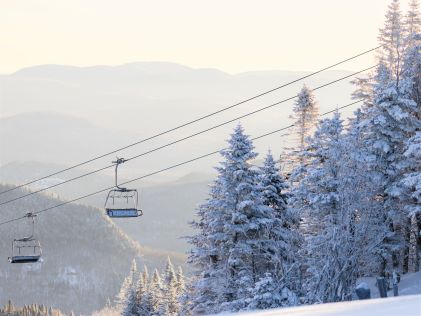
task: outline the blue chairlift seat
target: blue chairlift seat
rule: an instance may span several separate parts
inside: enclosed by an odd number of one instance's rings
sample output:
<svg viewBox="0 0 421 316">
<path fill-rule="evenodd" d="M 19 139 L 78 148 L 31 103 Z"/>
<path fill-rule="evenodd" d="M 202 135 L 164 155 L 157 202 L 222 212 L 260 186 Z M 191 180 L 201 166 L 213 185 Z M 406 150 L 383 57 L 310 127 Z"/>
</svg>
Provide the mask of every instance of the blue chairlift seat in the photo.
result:
<svg viewBox="0 0 421 316">
<path fill-rule="evenodd" d="M 42 253 L 40 242 L 31 236 L 32 237 L 27 237 L 20 239 L 15 239 L 12 244 L 12 256 L 8 258 L 10 263 L 32 263 L 37 262 L 40 260 Z"/>
<path fill-rule="evenodd" d="M 13 257 L 9 257 L 9 262 L 12 263 L 34 263 L 39 261 L 41 257 L 42 256 L 11 256 Z"/>
<path fill-rule="evenodd" d="M 138 217 L 143 215 L 142 210 L 138 209 L 138 193 L 136 189 L 117 188 L 112 190 L 108 193 L 105 205 L 106 215 L 113 218 L 125 218 Z"/>
<path fill-rule="evenodd" d="M 118 218 L 133 217 L 137 217 L 143 215 L 141 210 L 137 210 L 136 208 L 130 208 L 122 209 L 124 208 L 118 209 L 106 208 L 106 213 L 109 217 Z"/>
</svg>

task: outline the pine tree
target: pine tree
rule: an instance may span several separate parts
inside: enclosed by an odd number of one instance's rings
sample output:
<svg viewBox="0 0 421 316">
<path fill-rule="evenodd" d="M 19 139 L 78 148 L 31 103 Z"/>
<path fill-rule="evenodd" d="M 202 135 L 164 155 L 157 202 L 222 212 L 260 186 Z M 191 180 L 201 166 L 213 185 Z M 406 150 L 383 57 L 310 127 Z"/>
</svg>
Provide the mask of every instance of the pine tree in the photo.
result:
<svg viewBox="0 0 421 316">
<path fill-rule="evenodd" d="M 370 126 L 367 132 L 365 146 L 374 157 L 368 166 L 370 171 L 377 180 L 377 200 L 384 212 L 383 216 L 384 220 L 390 227 L 391 236 L 386 238 L 384 245 L 386 250 L 384 260 L 385 268 L 389 270 L 393 268 L 402 269 L 405 240 L 404 236 L 405 226 L 405 217 L 398 199 L 394 198 L 394 184 L 400 180 L 406 162 L 404 157 L 405 143 L 421 126 L 417 116 L 417 105 L 411 98 L 408 81 L 404 75 L 397 88 L 389 71 L 384 65 L 380 64 L 377 71 L 376 82 L 374 93 L 374 103 L 367 113 L 366 125 Z"/>
<path fill-rule="evenodd" d="M 131 277 L 130 275 L 126 277 L 123 282 L 119 292 L 116 297 L 116 303 L 117 307 L 121 312 L 124 310 L 127 298 L 131 290 L 131 286 L 132 282 Z"/>
<path fill-rule="evenodd" d="M 159 316 L 163 309 L 163 300 L 164 302 L 163 295 L 163 286 L 161 276 L 158 270 L 155 269 L 149 287 L 150 304 L 151 312 L 150 316 Z"/>
<path fill-rule="evenodd" d="M 301 165 L 305 163 L 304 158 L 298 154 L 303 151 L 307 144 L 306 142 L 306 138 L 311 135 L 316 123 L 318 115 L 318 108 L 313 91 L 305 85 L 298 94 L 298 98 L 294 104 L 293 110 L 293 114 L 289 117 L 294 120 L 294 138 L 297 143 L 297 147 L 292 153 L 290 159 L 293 159 L 295 161 L 295 165 L 299 164 Z"/>
<path fill-rule="evenodd" d="M 143 272 L 140 275 L 136 291 L 136 305 L 137 315 L 151 315 L 154 311 L 152 301 L 151 288 L 150 284 L 153 282 L 149 279 L 149 275 L 147 266 L 144 266 Z"/>
<path fill-rule="evenodd" d="M 415 35 L 420 34 L 421 32 L 421 22 L 420 5 L 418 0 L 410 0 L 409 5 L 409 9 L 406 15 L 404 20 L 405 38 L 405 51 L 416 45 L 414 42 L 415 40 Z"/>
<path fill-rule="evenodd" d="M 140 273 L 138 279 L 135 289 L 135 306 L 133 307 L 134 315 L 142 315 L 141 311 L 143 311 L 143 304 L 145 304 L 145 298 L 147 294 L 147 286 L 146 286 L 148 281 L 146 281 L 145 282 L 143 273 Z"/>
<path fill-rule="evenodd" d="M 271 273 L 265 273 L 265 276 L 260 278 L 256 283 L 251 293 L 251 299 L 248 300 L 248 309 L 253 310 L 262 310 L 267 309 L 276 308 L 283 305 L 281 293 L 281 289 L 277 281 L 277 278 L 272 276 Z"/>
<path fill-rule="evenodd" d="M 132 314 L 135 307 L 136 297 L 136 277 L 137 269 L 135 260 L 133 260 L 131 266 L 129 275 L 124 279 L 123 283 L 119 292 L 117 296 L 117 308 L 122 314 L 128 316 Z"/>
<path fill-rule="evenodd" d="M 185 290 L 185 279 L 182 268 L 179 266 L 176 274 L 177 280 L 177 295 L 180 297 L 184 294 Z"/>
<path fill-rule="evenodd" d="M 409 9 L 404 21 L 404 25 L 406 33 L 405 38 L 405 49 L 403 65 L 403 74 L 407 80 L 407 82 L 410 86 L 411 96 L 413 100 L 417 103 L 419 116 L 421 116 L 421 17 L 419 5 L 419 0 L 410 0 Z"/>
<path fill-rule="evenodd" d="M 356 85 L 356 90 L 353 92 L 351 96 L 353 100 L 362 100 L 364 103 L 364 107 L 370 107 L 372 103 L 372 74 L 368 74 L 367 77 L 360 77 L 353 80 L 351 82 L 355 87 Z"/>
<path fill-rule="evenodd" d="M 280 170 L 276 165 L 271 153 L 269 152 L 266 157 L 263 165 L 260 169 L 259 182 L 262 192 L 263 204 L 269 207 L 273 210 L 269 239 L 267 245 L 266 256 L 261 259 L 266 261 L 268 273 L 272 275 L 278 280 L 283 279 L 281 286 L 283 288 L 287 288 L 291 291 L 299 291 L 300 280 L 299 279 L 299 267 L 298 250 L 300 246 L 301 240 L 298 230 L 299 224 L 299 216 L 293 212 L 292 208 L 288 208 L 288 185 L 281 175 Z M 294 305 L 296 300 L 288 304 Z"/>
<path fill-rule="evenodd" d="M 165 313 L 169 315 L 178 315 L 181 308 L 179 300 L 180 296 L 178 285 L 178 280 L 171 261 L 168 256 L 166 266 L 164 273 L 164 286 L 163 293 L 164 299 L 163 303 L 165 306 Z"/>
<path fill-rule="evenodd" d="M 177 284 L 179 300 L 181 307 L 179 312 L 179 316 L 191 316 L 191 302 L 190 304 L 191 291 L 190 282 L 186 282 L 185 277 L 183 271 L 181 267 L 178 267 L 177 276 L 178 283 Z"/>
<path fill-rule="evenodd" d="M 224 221 L 229 221 L 228 217 L 220 207 L 218 202 L 221 197 L 222 186 L 218 178 L 211 186 L 209 196 L 206 203 L 199 206 L 197 213 L 198 221 L 194 221 L 190 224 L 199 232 L 196 235 L 190 238 L 189 243 L 193 245 L 188 261 L 193 267 L 196 274 L 192 281 L 188 308 L 186 308 L 187 313 L 199 315 L 209 314 L 218 312 L 219 304 L 222 301 L 220 288 L 224 270 L 219 252 L 220 245 L 222 241 L 227 239 L 224 230 Z"/>
<path fill-rule="evenodd" d="M 381 243 L 390 235 L 387 223 L 384 219 L 384 212 L 382 206 L 377 202 L 378 198 L 378 177 L 377 173 L 372 171 L 369 166 L 376 160 L 376 156 L 372 154 L 371 148 L 366 148 L 367 136 L 367 130 L 371 126 L 367 125 L 366 114 L 362 110 L 358 109 L 350 121 L 348 132 L 343 138 L 344 147 L 350 149 L 342 152 L 343 187 L 341 188 L 343 191 L 342 199 L 344 206 L 353 216 L 355 220 L 351 222 L 353 233 L 353 240 L 356 251 L 354 252 L 357 256 L 360 275 L 370 275 L 378 273 L 379 263 L 384 256 L 384 250 Z"/>
<path fill-rule="evenodd" d="M 379 43 L 382 47 L 379 59 L 385 61 L 385 65 L 389 69 L 397 86 L 399 82 L 401 71 L 404 48 L 404 30 L 402 24 L 402 17 L 399 0 L 392 0 L 389 6 L 385 17 L 386 19 L 384 27 L 380 29 L 380 33 L 378 39 Z"/>
<path fill-rule="evenodd" d="M 411 99 L 415 101 L 417 105 L 417 112 L 418 118 L 421 118 L 421 34 L 416 34 L 418 35 L 414 35 L 413 46 L 410 46 L 406 52 L 404 58 L 403 75 L 406 79 L 405 83 L 409 86 L 405 89 L 409 89 Z"/>
<path fill-rule="evenodd" d="M 343 133 L 342 120 L 337 112 L 332 119 L 326 119 L 321 121 L 313 137 L 309 139 L 310 144 L 307 150 L 307 154 L 311 159 L 305 176 L 299 185 L 306 189 L 296 190 L 297 198 L 303 197 L 308 202 L 302 205 L 306 208 L 303 212 L 308 216 L 308 224 L 305 255 L 308 277 L 305 282 L 305 287 L 308 292 L 307 298 L 308 302 L 330 302 L 346 300 L 350 300 L 358 275 L 361 258 L 367 254 L 360 236 L 356 233 L 359 228 L 358 216 L 362 213 L 354 208 L 348 196 L 349 184 L 351 180 L 345 159 L 347 151 Z M 357 246 L 364 248 L 359 250 Z"/>
<path fill-rule="evenodd" d="M 405 213 L 404 217 L 408 226 L 406 230 L 409 232 L 408 259 L 408 272 L 415 272 L 419 270 L 419 259 L 418 242 L 420 229 L 419 225 L 421 212 L 421 158 L 421 132 L 417 132 L 413 137 L 408 140 L 404 156 L 409 159 L 404 167 L 404 174 L 401 180 L 396 183 L 392 191 L 393 196 L 399 199 Z"/>
<path fill-rule="evenodd" d="M 274 214 L 272 209 L 263 204 L 262 191 L 258 183 L 258 171 L 250 165 L 250 161 L 258 155 L 254 153 L 252 143 L 239 124 L 228 141 L 229 148 L 220 152 L 225 159 L 217 169 L 219 174 L 211 189 L 211 195 L 207 202 L 198 209 L 199 221 L 193 224 L 200 232 L 189 241 L 194 245 L 189 261 L 197 268 L 196 280 L 194 280 L 192 301 L 193 307 L 193 314 L 215 313 L 221 311 L 236 311 L 246 308 L 246 301 L 255 283 L 266 273 L 267 263 L 262 258 L 268 258 L 267 248 L 272 242 L 270 235 Z"/>
</svg>

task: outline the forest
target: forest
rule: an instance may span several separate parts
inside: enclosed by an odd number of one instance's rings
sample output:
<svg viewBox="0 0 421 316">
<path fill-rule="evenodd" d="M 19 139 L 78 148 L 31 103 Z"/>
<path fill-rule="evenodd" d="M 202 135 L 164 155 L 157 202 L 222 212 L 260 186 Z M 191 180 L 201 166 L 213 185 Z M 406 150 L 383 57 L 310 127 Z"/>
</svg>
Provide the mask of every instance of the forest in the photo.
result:
<svg viewBox="0 0 421 316">
<path fill-rule="evenodd" d="M 320 119 L 318 103 L 310 87 L 304 86 L 299 93 L 293 109 L 294 128 L 290 135 L 296 139 L 296 146 L 285 151 L 279 159 L 268 152 L 262 165 L 258 166 L 253 163 L 258 155 L 254 150 L 253 142 L 240 123 L 229 137 L 227 149 L 221 150 L 222 162 L 216 167 L 217 175 L 210 187 L 208 198 L 197 208 L 197 217 L 191 224 L 197 233 L 189 239 L 191 247 L 188 263 L 194 273 L 184 281 L 181 271 L 177 276 L 170 262 L 162 275 L 156 270 L 151 278 L 145 270 L 138 274 L 134 268 L 124 283 L 118 299 L 118 306 L 102 312 L 129 315 L 199 315 L 335 302 L 353 300 L 358 278 L 365 276 L 381 276 L 389 278 L 393 275 L 419 271 L 421 212 L 421 22 L 418 0 L 411 0 L 408 12 L 401 12 L 399 0 L 393 0 L 389 5 L 384 26 L 380 30 L 378 37 L 380 48 L 376 57 L 377 69 L 353 81 L 355 88 L 352 98 L 364 102 L 349 120 L 342 118 L 338 110 L 329 118 Z"/>
</svg>

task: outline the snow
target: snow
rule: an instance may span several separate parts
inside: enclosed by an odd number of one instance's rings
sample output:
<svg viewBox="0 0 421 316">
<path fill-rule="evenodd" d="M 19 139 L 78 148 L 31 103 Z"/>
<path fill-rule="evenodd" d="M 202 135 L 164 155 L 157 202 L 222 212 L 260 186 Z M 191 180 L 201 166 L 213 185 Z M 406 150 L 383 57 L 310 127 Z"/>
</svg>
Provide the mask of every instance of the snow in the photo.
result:
<svg viewBox="0 0 421 316">
<path fill-rule="evenodd" d="M 358 284 L 356 288 L 357 289 L 369 289 L 368 285 L 366 284 L 368 283 L 363 282 L 359 284 Z"/>
<path fill-rule="evenodd" d="M 399 295 L 410 295 L 421 294 L 421 271 L 414 273 L 410 273 L 402 275 L 400 282 L 398 285 L 399 291 Z M 367 284 L 371 291 L 371 298 L 379 298 L 380 296 L 379 292 L 376 286 L 376 278 L 372 277 L 365 277 L 358 280 L 357 284 L 363 283 Z M 393 296 L 393 290 L 389 290 L 388 297 Z"/>
<path fill-rule="evenodd" d="M 322 304 L 278 309 L 272 309 L 256 312 L 249 312 L 234 315 L 259 316 L 285 315 L 302 316 L 355 316 L 363 316 L 421 316 L 421 271 L 414 273 L 409 273 L 401 276 L 401 280 L 399 284 L 399 297 L 393 297 L 393 291 L 388 291 L 388 298 L 379 298 L 379 293 L 375 284 L 377 280 L 373 277 L 360 278 L 357 283 L 362 287 L 366 287 L 370 288 L 373 299 L 362 300 L 358 300 L 347 302 Z M 233 315 L 235 314 L 218 314 L 219 316 L 226 315 Z"/>
<path fill-rule="evenodd" d="M 421 295 L 413 295 L 411 296 L 405 296 L 389 298 L 383 298 L 367 300 L 347 302 L 323 304 L 317 305 L 310 305 L 299 307 L 291 308 L 275 309 L 263 311 L 238 314 L 239 315 L 271 316 L 275 315 L 280 316 L 284 315 L 303 316 L 356 316 L 397 316 L 401 315 L 410 316 L 421 316 Z M 222 315 L 231 315 L 229 314 L 219 314 Z"/>
</svg>

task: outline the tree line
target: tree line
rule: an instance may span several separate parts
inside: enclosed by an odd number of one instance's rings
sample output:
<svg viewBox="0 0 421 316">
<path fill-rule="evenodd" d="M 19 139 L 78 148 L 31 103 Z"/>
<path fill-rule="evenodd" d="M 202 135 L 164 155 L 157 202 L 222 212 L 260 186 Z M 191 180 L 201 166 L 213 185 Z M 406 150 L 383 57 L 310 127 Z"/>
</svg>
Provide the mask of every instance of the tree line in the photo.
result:
<svg viewBox="0 0 421 316">
<path fill-rule="evenodd" d="M 162 278 L 154 275 L 151 280 L 145 276 L 127 293 L 145 309 L 138 315 L 199 315 L 290 306 L 351 300 L 359 277 L 419 271 L 421 212 L 421 21 L 418 0 L 410 0 L 408 13 L 401 13 L 399 0 L 392 0 L 387 10 L 385 23 L 379 34 L 380 48 L 376 57 L 379 66 L 365 77 L 354 79 L 355 89 L 352 98 L 364 101 L 362 105 L 346 123 L 337 111 L 331 118 L 319 120 L 318 103 L 310 87 L 304 86 L 299 93 L 293 109 L 295 146 L 278 160 L 268 151 L 262 166 L 253 165 L 257 156 L 252 141 L 240 124 L 236 127 L 230 137 L 227 149 L 221 151 L 222 161 L 216 168 L 217 175 L 210 187 L 208 198 L 197 210 L 197 219 L 191 223 L 197 233 L 189 239 L 191 246 L 188 262 L 194 273 L 186 286 L 167 267 Z M 123 308 L 125 315 L 136 315 L 131 306 L 133 300 L 127 300 Z M 279 169 L 287 160 L 289 169 Z"/>
</svg>

